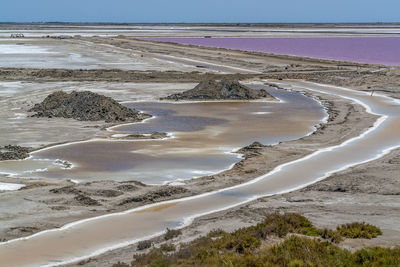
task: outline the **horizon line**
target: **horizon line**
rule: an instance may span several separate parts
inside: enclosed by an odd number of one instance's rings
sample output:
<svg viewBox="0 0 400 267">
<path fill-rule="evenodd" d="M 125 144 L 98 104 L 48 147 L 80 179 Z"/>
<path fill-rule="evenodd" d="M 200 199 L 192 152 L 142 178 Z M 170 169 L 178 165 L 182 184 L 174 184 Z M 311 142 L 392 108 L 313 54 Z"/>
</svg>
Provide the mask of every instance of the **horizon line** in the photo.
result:
<svg viewBox="0 0 400 267">
<path fill-rule="evenodd" d="M 247 25 L 251 24 L 262 25 L 290 25 L 294 24 L 301 25 L 315 24 L 326 25 L 350 25 L 354 24 L 358 25 L 363 24 L 392 24 L 400 24 L 400 21 L 388 22 L 124 22 L 102 21 L 41 21 L 0 21 L 0 24 L 113 24 L 117 25 L 124 24 L 157 24 L 161 25 L 164 24 L 171 25 L 190 24 L 197 25 L 195 24 L 202 25 Z"/>
</svg>

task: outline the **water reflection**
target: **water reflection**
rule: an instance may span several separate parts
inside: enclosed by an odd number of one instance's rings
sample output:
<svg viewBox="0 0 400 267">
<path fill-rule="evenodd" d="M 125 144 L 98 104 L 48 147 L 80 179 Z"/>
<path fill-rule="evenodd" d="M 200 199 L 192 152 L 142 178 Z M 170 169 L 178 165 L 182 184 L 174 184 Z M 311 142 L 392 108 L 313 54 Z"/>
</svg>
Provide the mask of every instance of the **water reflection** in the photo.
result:
<svg viewBox="0 0 400 267">
<path fill-rule="evenodd" d="M 0 164 L 0 170 L 7 170 L 14 173 L 33 172 L 28 175 L 34 177 L 59 178 L 70 178 L 83 181 L 110 179 L 121 181 L 126 180 L 137 180 L 151 184 L 157 184 L 178 179 L 184 179 L 213 174 L 230 167 L 239 160 L 240 155 L 231 152 L 236 149 L 257 141 L 266 144 L 270 144 L 302 137 L 313 130 L 313 126 L 317 124 L 326 114 L 322 106 L 316 101 L 297 92 L 293 92 L 268 88 L 270 93 L 281 100 L 281 102 L 213 102 L 191 103 L 138 102 L 128 105 L 152 114 L 156 117 L 145 122 L 114 127 L 113 131 L 130 134 L 135 133 L 167 132 L 174 137 L 164 140 L 142 140 L 138 141 L 116 140 L 95 140 L 83 143 L 77 143 L 36 152 L 31 159 L 10 164 Z M 66 160 L 74 164 L 74 169 L 64 169 L 51 163 L 57 159 Z M 50 161 L 40 161 L 40 172 L 32 171 L 33 161 L 45 159 Z"/>
</svg>

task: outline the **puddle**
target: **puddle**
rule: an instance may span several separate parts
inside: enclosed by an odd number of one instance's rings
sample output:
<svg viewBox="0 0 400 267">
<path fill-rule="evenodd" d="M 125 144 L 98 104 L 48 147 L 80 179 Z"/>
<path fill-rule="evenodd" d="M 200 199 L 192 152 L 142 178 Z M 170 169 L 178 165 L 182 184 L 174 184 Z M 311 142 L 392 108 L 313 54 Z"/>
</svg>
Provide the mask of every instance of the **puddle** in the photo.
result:
<svg viewBox="0 0 400 267">
<path fill-rule="evenodd" d="M 105 139 L 61 145 L 35 152 L 29 160 L 0 163 L 0 172 L 37 178 L 56 178 L 73 179 L 77 181 L 110 180 L 122 181 L 136 180 L 149 184 L 161 184 L 179 179 L 188 179 L 201 176 L 204 174 L 211 175 L 230 168 L 241 159 L 240 155 L 231 152 L 257 141 L 267 145 L 299 138 L 312 132 L 314 127 L 326 116 L 324 109 L 317 101 L 299 93 L 268 88 L 269 92 L 279 98 L 281 102 L 213 102 L 191 103 L 137 102 L 128 105 L 152 114 L 156 118 L 139 123 L 113 127 L 117 135 L 158 132 L 167 132 L 171 137 L 160 140 L 141 140 L 137 141 L 112 139 L 112 141 Z M 73 168 L 65 169 L 53 163 L 58 160 L 65 160 L 73 164 Z"/>
</svg>

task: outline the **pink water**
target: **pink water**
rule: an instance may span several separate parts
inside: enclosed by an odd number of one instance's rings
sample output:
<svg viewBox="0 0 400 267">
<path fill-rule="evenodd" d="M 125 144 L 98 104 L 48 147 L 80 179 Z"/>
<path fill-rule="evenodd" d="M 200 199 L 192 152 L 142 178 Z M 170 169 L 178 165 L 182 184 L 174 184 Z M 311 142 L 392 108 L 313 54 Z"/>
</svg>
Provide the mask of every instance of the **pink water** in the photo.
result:
<svg viewBox="0 0 400 267">
<path fill-rule="evenodd" d="M 400 37 L 340 37 L 306 38 L 186 38 L 146 38 L 149 40 L 204 46 L 243 50 L 281 54 L 328 59 L 365 63 L 391 65 L 397 66 L 400 65 Z"/>
</svg>

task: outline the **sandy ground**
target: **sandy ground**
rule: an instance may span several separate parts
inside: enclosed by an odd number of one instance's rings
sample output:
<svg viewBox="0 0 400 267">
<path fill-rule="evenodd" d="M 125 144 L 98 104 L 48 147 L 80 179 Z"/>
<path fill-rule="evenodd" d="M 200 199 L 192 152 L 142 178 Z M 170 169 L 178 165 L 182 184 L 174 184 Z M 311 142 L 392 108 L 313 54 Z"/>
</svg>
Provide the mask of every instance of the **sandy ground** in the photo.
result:
<svg viewBox="0 0 400 267">
<path fill-rule="evenodd" d="M 56 184 L 52 181 L 23 181 L 31 183 L 27 188 L 16 192 L 0 193 L 0 212 L 1 216 L 0 239 L 7 240 L 64 224 L 79 219 L 131 208 L 142 204 L 195 194 L 243 182 L 267 172 L 279 164 L 299 158 L 320 148 L 337 144 L 359 134 L 372 125 L 376 117 L 368 114 L 359 106 L 342 99 L 326 95 L 320 95 L 330 114 L 330 120 L 314 134 L 296 141 L 284 143 L 271 147 L 250 148 L 242 150 L 246 158 L 232 169 L 217 175 L 192 180 L 181 186 L 150 187 L 134 182 L 123 183 L 101 182 L 75 185 L 67 181 Z M 364 221 L 375 224 L 384 230 L 383 236 L 372 240 L 344 241 L 343 246 L 350 248 L 357 248 L 364 245 L 400 245 L 400 229 L 398 225 L 400 215 L 399 198 L 400 193 L 399 174 L 400 150 L 395 150 L 382 158 L 333 175 L 325 180 L 298 191 L 257 200 L 242 206 L 196 219 L 194 223 L 183 230 L 183 235 L 173 242 L 188 241 L 216 228 L 231 230 L 260 221 L 265 213 L 273 211 L 298 212 L 310 218 L 319 227 L 332 227 L 338 224 L 356 221 Z M 25 117 L 27 107 L 33 103 L 39 101 L 55 89 L 80 87 L 103 88 L 106 94 L 120 101 L 139 99 L 142 95 L 153 96 L 180 91 L 194 84 L 161 84 L 175 82 L 178 76 L 180 82 L 195 82 L 205 77 L 203 73 L 184 74 L 180 73 L 111 71 L 106 69 L 101 75 L 78 70 L 71 72 L 63 70 L 45 70 L 42 76 L 38 70 L 0 69 L 0 80 L 17 83 L 22 80 L 36 82 L 24 84 L 0 99 L 1 121 L 26 121 L 23 126 L 16 123 L 5 123 L 6 127 L 0 138 L 0 145 L 12 143 L 39 147 L 50 143 L 84 139 L 103 134 L 103 125 L 91 125 L 66 121 L 54 121 L 50 126 L 48 121 Z M 93 42 L 100 46 L 111 44 L 121 48 L 147 52 L 149 56 L 159 53 L 226 65 L 261 72 L 257 74 L 245 74 L 241 78 L 305 79 L 318 82 L 345 86 L 358 89 L 379 91 L 394 97 L 400 98 L 399 84 L 400 68 L 351 64 L 284 56 L 278 57 L 256 53 L 181 46 L 140 41 L 125 37 L 109 39 L 94 37 L 90 38 L 78 38 L 77 41 Z M 130 262 L 136 246 L 126 248 L 110 252 L 84 262 L 88 266 L 106 266 L 119 260 Z M 137 84 L 124 82 L 145 82 L 151 80 L 160 84 L 143 84 L 145 89 Z M 287 64 L 292 64 L 288 72 L 282 69 Z M 66 132 L 60 125 L 64 125 L 72 131 Z M 11 182 L 3 177 L 0 181 Z M 16 213 L 14 206 L 20 207 Z M 115 82 L 110 87 L 109 81 Z M 155 88 L 150 93 L 149 88 Z"/>
</svg>

